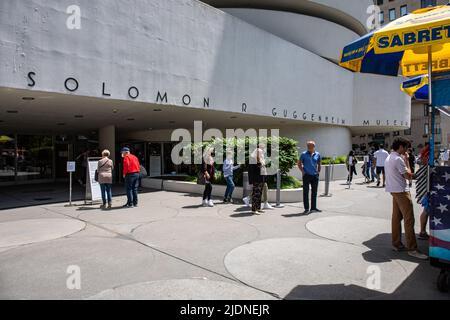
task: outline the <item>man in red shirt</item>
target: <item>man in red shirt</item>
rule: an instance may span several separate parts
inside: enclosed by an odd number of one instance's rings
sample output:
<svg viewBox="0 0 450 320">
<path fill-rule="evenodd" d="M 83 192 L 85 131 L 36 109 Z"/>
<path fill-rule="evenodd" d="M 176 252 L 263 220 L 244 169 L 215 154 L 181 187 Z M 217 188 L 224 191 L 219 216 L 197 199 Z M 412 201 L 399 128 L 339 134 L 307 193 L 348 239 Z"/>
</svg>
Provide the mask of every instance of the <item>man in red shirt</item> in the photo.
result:
<svg viewBox="0 0 450 320">
<path fill-rule="evenodd" d="M 123 207 L 137 207 L 138 203 L 138 185 L 140 173 L 140 164 L 138 158 L 130 153 L 130 149 L 128 147 L 124 147 L 121 151 L 121 153 L 123 160 L 123 175 L 125 182 L 126 191 L 127 197 L 127 202 Z"/>
</svg>

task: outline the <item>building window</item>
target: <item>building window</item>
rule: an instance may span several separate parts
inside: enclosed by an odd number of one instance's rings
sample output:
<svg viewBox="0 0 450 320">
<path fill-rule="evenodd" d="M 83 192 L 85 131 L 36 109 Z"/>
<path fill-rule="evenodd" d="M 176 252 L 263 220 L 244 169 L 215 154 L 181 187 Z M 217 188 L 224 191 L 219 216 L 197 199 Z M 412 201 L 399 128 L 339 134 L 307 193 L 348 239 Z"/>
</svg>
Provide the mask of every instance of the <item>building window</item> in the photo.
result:
<svg viewBox="0 0 450 320">
<path fill-rule="evenodd" d="M 381 11 L 379 14 L 379 22 L 380 24 L 384 24 L 385 20 L 384 19 L 384 11 Z"/>
<path fill-rule="evenodd" d="M 376 2 L 378 6 L 383 5 L 383 2 L 385 1 L 381 0 L 377 0 L 377 2 Z"/>
<path fill-rule="evenodd" d="M 395 137 L 400 135 L 400 132 L 399 131 L 395 131 L 394 133 L 393 131 L 393 136 Z"/>
<path fill-rule="evenodd" d="M 440 135 L 442 132 L 440 124 L 438 123 L 439 124 L 435 124 L 435 133 L 436 135 Z"/>
<path fill-rule="evenodd" d="M 430 124 L 426 123 L 424 125 L 424 135 L 428 135 L 429 133 L 429 125 Z"/>
<path fill-rule="evenodd" d="M 411 134 L 411 127 L 410 129 L 404 130 L 404 135 L 406 135 L 410 136 Z"/>
<path fill-rule="evenodd" d="M 407 5 L 404 5 L 400 7 L 400 16 L 404 16 L 408 14 L 408 12 Z"/>
<path fill-rule="evenodd" d="M 426 105 L 424 105 L 424 116 L 427 117 L 429 116 L 429 107 Z"/>
<path fill-rule="evenodd" d="M 389 19 L 390 21 L 394 21 L 396 18 L 396 12 L 395 8 L 391 9 L 389 11 Z"/>
<path fill-rule="evenodd" d="M 436 6 L 436 0 L 421 0 L 421 8 L 424 8 L 432 6 Z"/>
</svg>

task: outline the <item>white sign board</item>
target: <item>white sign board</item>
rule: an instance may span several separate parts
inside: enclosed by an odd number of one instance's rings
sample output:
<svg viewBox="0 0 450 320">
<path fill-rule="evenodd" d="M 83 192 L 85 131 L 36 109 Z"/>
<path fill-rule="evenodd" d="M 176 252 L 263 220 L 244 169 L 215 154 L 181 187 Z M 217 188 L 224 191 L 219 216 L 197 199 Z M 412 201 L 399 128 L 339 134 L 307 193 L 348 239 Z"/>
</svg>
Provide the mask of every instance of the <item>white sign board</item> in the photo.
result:
<svg viewBox="0 0 450 320">
<path fill-rule="evenodd" d="M 67 172 L 75 172 L 76 168 L 75 162 L 73 161 L 68 161 L 67 164 Z"/>
<path fill-rule="evenodd" d="M 96 201 L 101 199 L 101 193 L 100 184 L 96 181 L 95 180 L 95 171 L 97 170 L 98 166 L 98 160 L 100 160 L 100 158 L 88 158 L 87 175 L 86 180 L 86 195 L 85 200 L 87 200 Z"/>
</svg>

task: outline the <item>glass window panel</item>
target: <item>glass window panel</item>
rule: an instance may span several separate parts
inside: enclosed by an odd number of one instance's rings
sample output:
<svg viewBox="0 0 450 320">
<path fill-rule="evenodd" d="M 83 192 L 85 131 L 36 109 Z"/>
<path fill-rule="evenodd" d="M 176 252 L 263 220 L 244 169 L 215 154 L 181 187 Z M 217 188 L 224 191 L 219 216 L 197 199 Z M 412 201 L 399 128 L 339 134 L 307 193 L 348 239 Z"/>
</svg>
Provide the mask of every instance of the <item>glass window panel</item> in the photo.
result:
<svg viewBox="0 0 450 320">
<path fill-rule="evenodd" d="M 43 179 L 51 179 L 53 176 L 53 142 L 51 136 L 18 135 L 17 142 L 17 181 L 25 181 Z"/>
<path fill-rule="evenodd" d="M 15 135 L 11 134 L 3 133 L 0 132 L 0 182 L 10 182 L 14 181 L 15 177 L 15 160 L 16 155 L 15 144 Z"/>
</svg>

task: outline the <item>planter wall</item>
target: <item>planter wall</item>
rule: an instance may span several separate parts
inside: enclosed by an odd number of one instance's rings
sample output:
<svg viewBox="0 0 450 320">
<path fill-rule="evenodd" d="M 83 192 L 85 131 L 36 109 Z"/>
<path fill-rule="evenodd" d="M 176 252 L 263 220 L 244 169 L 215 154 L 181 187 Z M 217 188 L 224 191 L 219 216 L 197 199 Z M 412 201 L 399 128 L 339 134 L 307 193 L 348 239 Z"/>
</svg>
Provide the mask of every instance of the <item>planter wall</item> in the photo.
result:
<svg viewBox="0 0 450 320">
<path fill-rule="evenodd" d="M 344 180 L 346 180 L 348 176 L 348 171 L 345 164 L 337 164 L 332 166 L 332 177 L 331 181 Z M 302 179 L 302 175 L 300 171 L 296 166 L 295 168 L 291 169 L 289 173 L 289 175 L 295 177 L 301 181 Z M 325 167 L 329 165 L 323 165 L 322 168 L 320 175 L 320 180 L 323 181 L 325 180 Z M 361 167 L 364 163 L 359 161 L 356 167 L 357 173 L 362 176 L 361 171 Z"/>
<path fill-rule="evenodd" d="M 204 185 L 199 185 L 193 182 L 189 182 L 148 178 L 144 178 L 142 181 L 142 187 L 175 192 L 195 194 L 203 195 Z M 281 190 L 281 203 L 294 203 L 303 201 L 303 196 L 302 189 L 292 189 L 288 190 Z M 216 197 L 223 197 L 226 187 L 222 185 L 213 185 L 213 190 L 212 195 Z M 236 187 L 233 194 L 235 199 L 242 199 L 243 195 L 243 187 Z M 268 196 L 269 202 L 273 203 L 276 202 L 276 190 L 269 190 Z"/>
</svg>

